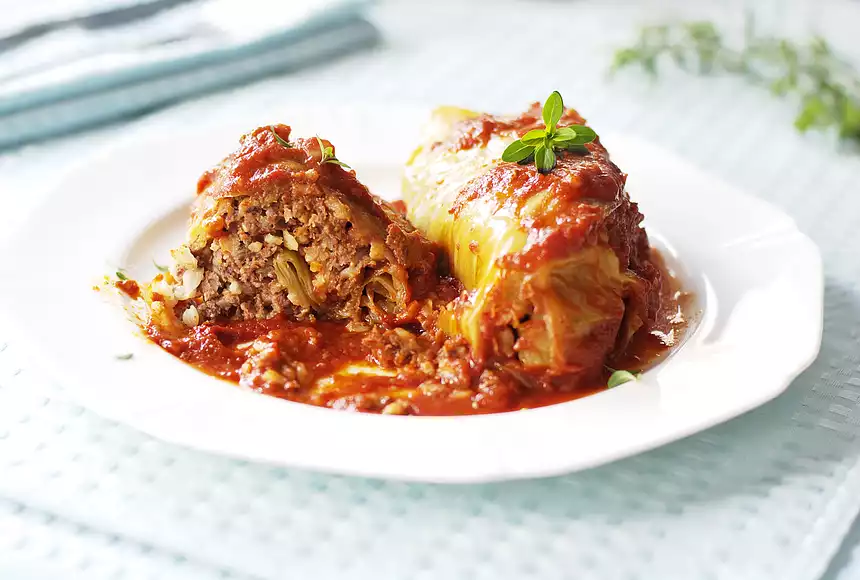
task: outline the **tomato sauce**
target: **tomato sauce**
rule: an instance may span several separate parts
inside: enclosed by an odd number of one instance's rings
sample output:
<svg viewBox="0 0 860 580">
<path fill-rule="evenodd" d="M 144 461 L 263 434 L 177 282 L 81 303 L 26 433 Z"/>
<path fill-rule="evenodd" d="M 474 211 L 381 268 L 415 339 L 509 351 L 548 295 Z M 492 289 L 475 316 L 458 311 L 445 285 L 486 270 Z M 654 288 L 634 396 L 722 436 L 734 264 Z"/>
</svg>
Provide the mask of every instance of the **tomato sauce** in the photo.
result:
<svg viewBox="0 0 860 580">
<path fill-rule="evenodd" d="M 139 285 L 136 281 L 132 280 L 120 280 L 115 283 L 115 287 L 121 291 L 125 294 L 130 298 L 134 300 L 140 298 L 140 289 Z"/>
<path fill-rule="evenodd" d="M 448 338 L 434 328 L 432 320 L 398 329 L 351 329 L 346 322 L 298 322 L 279 316 L 265 320 L 207 322 L 175 333 L 150 325 L 145 329 L 152 340 L 173 355 L 207 373 L 235 383 L 244 388 L 275 397 L 337 409 L 379 413 L 423 415 L 462 415 L 501 412 L 544 406 L 572 400 L 606 389 L 606 382 L 613 369 L 607 366 L 599 376 L 586 382 L 571 381 L 516 366 L 515 361 L 492 360 L 478 365 L 462 339 Z M 615 368 L 640 372 L 660 362 L 680 343 L 690 317 L 693 297 L 681 291 L 678 281 L 664 272 L 662 305 L 653 325 L 636 333 L 626 349 L 607 363 Z M 445 298 L 454 299 L 458 285 L 453 281 L 443 286 Z M 664 270 L 659 257 L 653 260 Z"/>
</svg>

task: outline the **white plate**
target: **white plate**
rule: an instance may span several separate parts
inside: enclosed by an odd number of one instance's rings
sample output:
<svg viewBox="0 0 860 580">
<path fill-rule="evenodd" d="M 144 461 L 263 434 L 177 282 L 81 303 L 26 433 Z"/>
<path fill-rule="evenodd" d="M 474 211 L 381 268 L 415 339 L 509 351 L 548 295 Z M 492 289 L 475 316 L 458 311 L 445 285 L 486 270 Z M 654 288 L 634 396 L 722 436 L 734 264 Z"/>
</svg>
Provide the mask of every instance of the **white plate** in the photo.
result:
<svg viewBox="0 0 860 580">
<path fill-rule="evenodd" d="M 572 402 L 527 411 L 472 417 L 404 417 L 371 415 L 328 410 L 254 394 L 196 371 L 143 339 L 121 309 L 91 289 L 101 276 L 124 266 L 133 278 L 146 279 L 156 272 L 151 260 L 167 261 L 167 250 L 182 242 L 188 206 L 198 175 L 235 146 L 241 128 L 226 127 L 173 134 L 153 142 L 130 142 L 71 172 L 24 227 L 26 242 L 6 250 L 5 271 L 24 283 L 0 285 L 0 302 L 12 325 L 10 336 L 29 347 L 83 406 L 169 442 L 233 456 L 329 472 L 437 482 L 477 482 L 553 475 L 591 467 L 667 443 L 736 416 L 777 396 L 817 356 L 822 328 L 822 272 L 818 250 L 784 213 L 755 198 L 738 192 L 653 145 L 620 135 L 603 135 L 616 163 L 630 175 L 627 187 L 644 212 L 651 237 L 697 296 L 702 317 L 677 353 L 637 382 Z M 360 178 L 387 197 L 398 195 L 400 165 L 415 142 L 426 111 L 402 110 L 394 127 L 390 109 L 334 110 L 297 110 L 292 121 L 299 135 L 321 134 L 336 143 L 339 157 L 355 167 Z M 130 351 L 135 357 L 125 362 L 114 357 Z"/>
</svg>

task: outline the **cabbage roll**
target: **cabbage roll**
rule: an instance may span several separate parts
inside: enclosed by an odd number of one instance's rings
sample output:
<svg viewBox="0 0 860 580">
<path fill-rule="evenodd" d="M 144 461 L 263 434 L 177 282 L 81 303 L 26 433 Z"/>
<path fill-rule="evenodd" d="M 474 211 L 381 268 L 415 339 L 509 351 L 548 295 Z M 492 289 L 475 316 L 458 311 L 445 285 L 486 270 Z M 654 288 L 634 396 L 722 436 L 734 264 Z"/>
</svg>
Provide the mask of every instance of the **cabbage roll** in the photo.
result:
<svg viewBox="0 0 860 580">
<path fill-rule="evenodd" d="M 338 161 L 331 143 L 318 138 L 290 140 L 291 127 L 279 125 L 259 128 L 242 137 L 239 149 L 201 177 L 192 211 L 187 244 L 174 251 L 175 265 L 170 273 L 160 276 L 150 285 L 150 295 L 181 310 L 181 320 L 189 326 L 205 320 L 250 320 L 282 315 L 291 320 L 336 320 L 389 325 L 401 323 L 415 309 L 409 306 L 436 285 L 436 248 L 390 205 L 375 196 L 357 180 L 355 173 Z M 161 309 L 165 317 L 170 320 L 170 309 Z"/>
<path fill-rule="evenodd" d="M 633 335 L 655 317 L 660 301 L 660 272 L 651 262 L 647 235 L 639 225 L 643 217 L 625 191 L 625 177 L 597 139 L 579 152 L 559 152 L 556 168 L 546 174 L 538 172 L 534 163 L 502 162 L 502 151 L 530 129 L 544 129 L 539 103 L 518 117 L 500 117 L 449 107 L 435 110 L 421 143 L 406 166 L 403 191 L 410 221 L 429 238 L 447 251 L 452 273 L 463 283 L 466 293 L 440 314 L 439 323 L 446 333 L 466 337 L 478 362 L 518 360 L 523 367 L 570 379 L 594 379 L 615 353 L 620 353 Z M 565 109 L 558 126 L 585 125 L 585 121 L 573 110 Z"/>
</svg>

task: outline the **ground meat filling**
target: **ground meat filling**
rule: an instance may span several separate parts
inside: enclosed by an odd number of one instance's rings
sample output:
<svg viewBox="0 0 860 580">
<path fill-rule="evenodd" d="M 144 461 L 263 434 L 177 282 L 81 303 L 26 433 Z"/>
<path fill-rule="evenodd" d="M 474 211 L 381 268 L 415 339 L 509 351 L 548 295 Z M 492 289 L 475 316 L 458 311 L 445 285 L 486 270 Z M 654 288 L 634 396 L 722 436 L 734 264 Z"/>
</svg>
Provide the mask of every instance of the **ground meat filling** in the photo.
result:
<svg viewBox="0 0 860 580">
<path fill-rule="evenodd" d="M 278 329 L 266 333 L 255 340 L 236 346 L 244 361 L 237 375 L 240 385 L 271 395 L 339 409 L 348 409 L 389 414 L 412 414 L 420 407 L 422 399 L 437 401 L 458 401 L 484 411 L 500 410 L 510 405 L 522 388 L 515 376 L 500 367 L 481 369 L 472 366 L 467 342 L 460 337 L 446 337 L 443 332 L 399 327 L 390 329 L 378 327 L 355 333 L 333 333 L 329 326 L 321 331 L 310 327 L 294 326 L 287 331 Z M 332 358 L 343 352 L 358 361 L 363 360 L 386 372 L 379 375 L 342 375 L 337 378 L 337 389 L 328 389 L 320 384 L 337 371 L 327 358 Z"/>
<path fill-rule="evenodd" d="M 281 126 L 259 129 L 243 138 L 241 148 L 205 175 L 198 184 L 199 196 L 192 214 L 190 250 L 203 272 L 197 309 L 202 319 L 258 319 L 283 314 L 296 320 L 347 320 L 390 325 L 397 324 L 416 312 L 410 304 L 426 295 L 436 283 L 437 250 L 392 207 L 369 193 L 356 179 L 353 172 L 334 164 L 321 162 L 319 144 L 330 148 L 330 143 L 314 139 L 297 141 L 288 148 L 275 138 L 275 129 L 284 141 L 289 137 L 289 127 Z"/>
</svg>

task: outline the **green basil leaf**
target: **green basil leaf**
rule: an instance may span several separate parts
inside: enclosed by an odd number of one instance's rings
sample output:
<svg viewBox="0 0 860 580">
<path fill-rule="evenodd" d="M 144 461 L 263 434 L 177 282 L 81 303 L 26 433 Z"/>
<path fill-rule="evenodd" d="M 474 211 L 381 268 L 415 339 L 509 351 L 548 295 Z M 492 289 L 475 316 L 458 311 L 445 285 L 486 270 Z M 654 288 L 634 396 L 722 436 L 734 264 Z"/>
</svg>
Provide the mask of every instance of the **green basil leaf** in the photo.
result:
<svg viewBox="0 0 860 580">
<path fill-rule="evenodd" d="M 521 165 L 528 165 L 534 163 L 535 158 L 534 157 L 534 151 L 527 156 L 527 157 L 517 163 Z"/>
<path fill-rule="evenodd" d="M 520 162 L 533 154 L 536 146 L 524 144 L 520 139 L 510 144 L 505 150 L 502 155 L 502 160 L 508 162 Z"/>
<path fill-rule="evenodd" d="M 583 144 L 592 142 L 598 137 L 594 130 L 589 127 L 578 125 L 574 125 L 567 128 L 573 129 L 576 133 L 576 136 L 572 143 L 579 144 Z"/>
<path fill-rule="evenodd" d="M 278 143 L 287 148 L 292 148 L 292 145 L 281 137 L 278 134 L 272 126 L 269 126 L 270 129 Z"/>
<path fill-rule="evenodd" d="M 584 145 L 572 142 L 562 143 L 560 148 L 567 152 L 584 154 L 588 154 L 589 151 Z"/>
<path fill-rule="evenodd" d="M 319 136 L 315 136 L 319 148 L 321 159 L 321 163 L 326 161 L 326 148 L 324 144 Z"/>
<path fill-rule="evenodd" d="M 528 132 L 522 136 L 520 140 L 527 145 L 537 145 L 544 140 L 547 135 L 546 131 L 541 129 L 535 129 Z"/>
<path fill-rule="evenodd" d="M 153 265 L 155 266 L 157 270 L 163 273 L 168 271 L 169 269 L 168 267 L 160 265 L 154 260 L 152 260 Z"/>
<path fill-rule="evenodd" d="M 118 270 L 115 274 L 118 279 L 124 281 L 128 279 L 126 275 L 122 270 Z"/>
<path fill-rule="evenodd" d="M 535 150 L 535 161 L 538 171 L 542 173 L 549 173 L 556 165 L 556 157 L 554 151 L 550 148 L 540 145 Z"/>
<path fill-rule="evenodd" d="M 615 370 L 610 376 L 607 383 L 607 388 L 613 388 L 628 382 L 635 381 L 638 379 L 638 375 L 637 375 L 625 370 Z"/>
<path fill-rule="evenodd" d="M 542 112 L 543 119 L 549 133 L 552 132 L 555 128 L 562 116 L 564 108 L 562 97 L 558 91 L 554 91 L 547 99 L 544 104 Z"/>
<path fill-rule="evenodd" d="M 347 169 L 351 169 L 351 167 L 344 163 L 333 157 L 331 158 L 327 159 L 323 162 L 326 163 L 332 163 Z"/>
<path fill-rule="evenodd" d="M 553 137 L 553 141 L 556 143 L 560 143 L 572 141 L 577 138 L 578 132 L 571 126 L 558 129 Z"/>
</svg>

